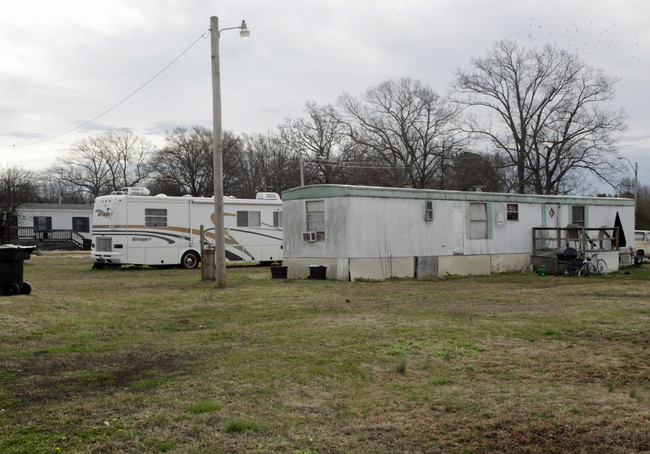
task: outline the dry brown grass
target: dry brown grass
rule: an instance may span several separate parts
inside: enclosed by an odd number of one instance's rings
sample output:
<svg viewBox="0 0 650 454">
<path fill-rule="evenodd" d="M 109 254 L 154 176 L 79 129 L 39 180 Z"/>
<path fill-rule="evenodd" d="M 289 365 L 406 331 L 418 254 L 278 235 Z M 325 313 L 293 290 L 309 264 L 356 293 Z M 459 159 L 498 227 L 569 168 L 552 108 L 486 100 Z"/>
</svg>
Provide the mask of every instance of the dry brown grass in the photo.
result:
<svg viewBox="0 0 650 454">
<path fill-rule="evenodd" d="M 418 281 L 354 282 L 271 280 L 268 269 L 255 267 L 228 268 L 229 287 L 219 290 L 200 280 L 199 273 L 180 270 L 91 270 L 87 258 L 37 257 L 25 263 L 25 277 L 34 289 L 32 295 L 0 298 L 0 452 L 39 452 L 285 452 L 289 453 L 444 452 L 650 452 L 650 299 L 649 270 L 641 268 L 605 277 L 567 278 L 510 275 Z"/>
</svg>

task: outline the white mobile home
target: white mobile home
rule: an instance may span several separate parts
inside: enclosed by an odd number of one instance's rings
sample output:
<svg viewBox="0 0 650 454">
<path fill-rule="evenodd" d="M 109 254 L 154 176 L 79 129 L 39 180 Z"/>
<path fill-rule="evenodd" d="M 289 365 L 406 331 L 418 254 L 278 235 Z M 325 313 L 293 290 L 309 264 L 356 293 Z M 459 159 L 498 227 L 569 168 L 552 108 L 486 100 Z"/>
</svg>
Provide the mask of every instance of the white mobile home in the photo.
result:
<svg viewBox="0 0 650 454">
<path fill-rule="evenodd" d="M 143 265 L 179 265 L 185 268 L 196 268 L 201 260 L 201 225 L 205 230 L 205 245 L 214 244 L 214 198 L 185 196 L 179 197 L 169 197 L 164 195 L 150 196 L 148 190 L 141 188 L 126 188 L 110 195 L 95 199 L 92 235 L 93 239 L 91 257 L 96 268 L 126 264 Z M 226 247 L 226 259 L 230 262 L 270 262 L 282 260 L 282 202 L 276 193 L 259 193 L 257 199 L 238 199 L 230 197 L 224 198 L 224 231 Z"/>
<path fill-rule="evenodd" d="M 83 247 L 84 243 L 90 241 L 91 235 L 92 205 L 76 204 L 30 203 L 19 206 L 15 238 L 22 241 L 39 243 L 49 241 L 69 241 L 74 243 L 79 247 Z"/>
<path fill-rule="evenodd" d="M 526 195 L 334 185 L 313 185 L 288 190 L 283 193 L 284 231 L 284 253 L 283 264 L 287 266 L 289 277 L 301 278 L 309 275 L 311 265 L 327 266 L 327 277 L 345 280 L 360 278 L 382 279 L 393 276 L 410 277 L 443 276 L 447 274 L 482 274 L 530 269 L 534 249 L 545 249 L 554 252 L 570 237 L 554 236 L 555 231 L 589 230 L 586 236 L 589 247 L 596 248 L 611 270 L 619 269 L 619 248 L 625 246 L 624 238 L 633 239 L 634 203 L 631 199 Z"/>
</svg>

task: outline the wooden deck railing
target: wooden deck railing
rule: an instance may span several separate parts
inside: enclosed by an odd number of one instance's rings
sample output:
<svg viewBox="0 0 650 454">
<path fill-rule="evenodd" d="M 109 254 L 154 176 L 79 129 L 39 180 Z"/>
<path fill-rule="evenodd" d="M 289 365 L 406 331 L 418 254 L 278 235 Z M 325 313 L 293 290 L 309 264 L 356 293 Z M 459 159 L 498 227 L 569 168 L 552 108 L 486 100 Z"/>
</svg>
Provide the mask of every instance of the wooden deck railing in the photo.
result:
<svg viewBox="0 0 650 454">
<path fill-rule="evenodd" d="M 533 243 L 533 256 L 554 256 L 557 250 L 570 246 L 581 252 L 618 250 L 619 246 L 619 227 L 584 228 L 578 226 L 574 227 L 555 228 L 553 227 L 536 227 L 532 229 Z"/>
<path fill-rule="evenodd" d="M 31 240 L 38 241 L 68 241 L 76 245 L 82 249 L 85 245 L 83 241 L 87 239 L 82 235 L 72 230 L 61 229 L 41 230 L 30 227 L 15 227 L 11 229 L 10 238 L 14 240 L 27 241 Z"/>
</svg>

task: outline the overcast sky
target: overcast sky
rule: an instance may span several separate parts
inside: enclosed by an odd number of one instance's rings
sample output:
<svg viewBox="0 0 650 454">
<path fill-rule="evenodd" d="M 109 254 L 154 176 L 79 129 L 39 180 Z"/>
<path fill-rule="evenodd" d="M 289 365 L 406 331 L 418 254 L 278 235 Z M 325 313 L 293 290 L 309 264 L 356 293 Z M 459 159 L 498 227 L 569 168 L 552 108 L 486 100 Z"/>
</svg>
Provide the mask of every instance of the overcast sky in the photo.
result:
<svg viewBox="0 0 650 454">
<path fill-rule="evenodd" d="M 0 164 L 19 164 L 34 170 L 44 169 L 79 140 L 112 129 L 127 128 L 161 146 L 165 132 L 180 126 L 212 126 L 212 108 L 209 18 L 218 15 L 220 28 L 237 27 L 245 18 L 252 37 L 242 41 L 236 30 L 221 33 L 222 108 L 224 129 L 239 133 L 266 133 L 288 119 L 303 116 L 305 102 L 334 103 L 343 92 L 359 97 L 365 90 L 391 78 L 408 77 L 418 79 L 442 95 L 447 92 L 458 68 L 469 69 L 472 58 L 484 57 L 496 41 L 508 38 L 529 46 L 552 44 L 582 56 L 585 62 L 619 79 L 616 104 L 628 114 L 628 128 L 620 143 L 620 153 L 632 163 L 639 162 L 639 183 L 650 183 L 650 2 L 646 0 L 319 0 L 26 0 L 0 2 Z M 181 54 L 177 62 L 149 81 Z M 108 113 L 102 114 L 135 92 L 132 96 Z M 631 165 L 621 160 L 621 165 L 632 174 Z"/>
</svg>

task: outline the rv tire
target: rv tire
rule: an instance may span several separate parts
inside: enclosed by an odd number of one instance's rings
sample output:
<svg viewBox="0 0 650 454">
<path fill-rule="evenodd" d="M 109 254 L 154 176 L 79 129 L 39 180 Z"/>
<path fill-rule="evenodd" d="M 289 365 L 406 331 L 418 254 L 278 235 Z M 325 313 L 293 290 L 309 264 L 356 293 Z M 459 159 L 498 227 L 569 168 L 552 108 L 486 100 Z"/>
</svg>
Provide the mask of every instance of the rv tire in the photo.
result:
<svg viewBox="0 0 650 454">
<path fill-rule="evenodd" d="M 184 253 L 181 260 L 181 268 L 186 269 L 195 269 L 198 267 L 200 260 L 200 255 L 195 251 L 191 250 Z"/>
</svg>

